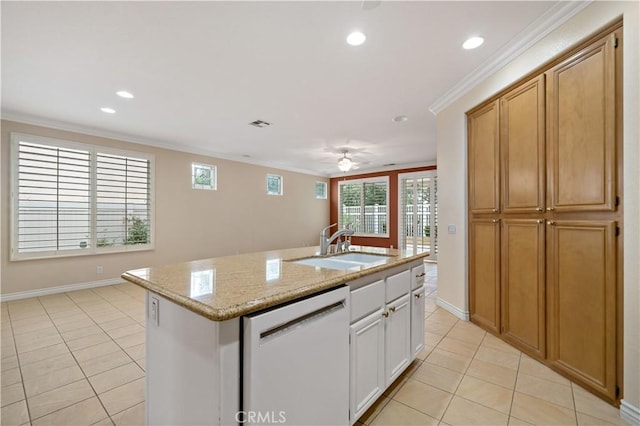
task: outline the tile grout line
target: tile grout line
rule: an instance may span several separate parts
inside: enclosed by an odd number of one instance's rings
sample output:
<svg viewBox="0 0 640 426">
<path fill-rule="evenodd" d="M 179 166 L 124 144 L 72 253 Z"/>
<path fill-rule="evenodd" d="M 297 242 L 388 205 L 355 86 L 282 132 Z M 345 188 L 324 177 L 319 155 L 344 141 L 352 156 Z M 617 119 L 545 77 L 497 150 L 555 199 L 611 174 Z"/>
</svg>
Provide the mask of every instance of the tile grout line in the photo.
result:
<svg viewBox="0 0 640 426">
<path fill-rule="evenodd" d="M 11 311 L 7 303 L 7 314 L 11 328 L 11 336 L 13 340 L 13 344 L 15 352 L 16 360 L 18 367 L 17 366 L 20 376 L 20 382 L 22 386 L 23 394 L 24 398 L 23 400 L 27 411 L 28 423 L 31 424 L 31 417 L 30 408 L 28 403 L 22 370 L 20 359 L 17 348 L 17 344 L 15 340 L 15 334 L 13 328 L 13 322 L 11 318 Z"/>
<path fill-rule="evenodd" d="M 455 389 L 452 393 L 452 397 L 447 405 L 440 418 L 439 421 L 442 422 L 454 398 L 457 396 L 456 393 L 465 377 L 469 368 L 479 349 L 482 342 L 482 340 L 477 346 L 471 358 L 471 362 L 467 366 L 462 374 L 462 377 L 460 381 L 457 385 Z M 451 329 L 462 320 L 458 319 L 454 324 L 454 325 Z M 486 333 L 485 336 L 486 338 Z M 448 334 L 451 330 L 447 334 Z"/>
<path fill-rule="evenodd" d="M 66 340 L 62 335 L 55 322 L 47 309 L 42 303 L 39 296 L 38 298 L 38 302 L 45 312 L 47 316 L 60 336 L 63 342 L 69 351 L 77 366 L 81 371 L 83 376 L 93 391 L 94 395 L 88 398 L 83 399 L 72 404 L 58 409 L 37 418 L 32 418 L 29 409 L 28 399 L 25 392 L 25 401 L 28 409 L 29 421 L 31 422 L 64 409 L 68 408 L 81 402 L 83 402 L 94 397 L 99 401 L 110 421 L 114 423 L 108 411 L 100 399 L 99 395 L 90 381 L 84 370 L 80 365 L 78 360 L 68 345 Z M 67 298 L 85 314 L 86 314 L 91 322 L 102 330 L 132 361 L 134 363 L 140 367 L 126 351 L 126 350 L 119 345 L 87 312 L 83 307 L 66 293 L 64 294 Z M 99 297 L 111 305 L 111 303 L 100 294 L 95 294 Z M 68 384 L 75 383 L 83 379 L 79 379 Z M 88 346 L 87 348 L 101 344 L 100 343 Z M 21 379 L 22 377 L 22 371 L 20 367 Z M 138 379 L 135 379 L 130 382 L 124 383 L 127 384 Z M 92 288 L 87 290 L 93 292 Z M 24 380 L 23 382 L 23 391 L 24 389 Z M 16 349 L 16 355 L 17 353 L 17 347 Z M 109 369 L 109 371 L 114 369 Z M 12 332 L 13 334 L 13 327 Z"/>
<path fill-rule="evenodd" d="M 85 311 L 81 305 L 80 305 L 74 300 L 70 298 L 73 302 L 75 304 L 93 321 L 95 325 L 99 327 L 109 338 L 115 344 L 128 356 L 131 361 L 144 371 L 146 378 L 146 370 L 141 368 L 141 367 L 122 346 L 111 337 L 106 330 L 103 329 L 100 324 L 95 321 L 87 311 Z M 71 353 L 94 393 L 104 410 L 107 415 L 107 417 L 114 425 L 115 423 L 112 416 L 106 408 L 99 395 L 90 381 L 83 368 L 80 366 L 78 361 L 72 351 L 69 349 Z M 137 321 L 126 313 L 121 311 L 102 295 L 94 292 L 93 289 L 88 289 L 95 294 L 117 310 L 133 320 L 136 324 L 140 324 Z M 119 414 L 122 412 L 127 410 L 133 407 L 128 407 L 114 414 L 115 415 Z M 139 379 L 139 378 L 130 381 L 119 386 L 123 386 L 132 382 Z M 110 371 L 118 367 L 113 368 L 105 371 Z M 92 345 L 91 347 L 97 345 Z"/>
<path fill-rule="evenodd" d="M 580 424 L 578 422 L 578 418 L 577 413 L 578 415 L 577 409 L 577 405 L 575 401 L 575 398 L 574 387 L 571 381 L 570 380 L 570 385 L 572 398 L 574 409 L 574 413 L 576 424 L 576 425 Z"/>
<path fill-rule="evenodd" d="M 518 367 L 516 371 L 516 375 L 513 389 L 511 397 L 511 402 L 509 407 L 508 420 L 508 421 L 511 419 L 512 415 L 511 416 L 514 401 L 515 399 L 515 395 L 518 382 L 518 380 L 520 365 L 522 361 L 522 352 L 520 352 L 519 360 L 518 363 Z"/>
<path fill-rule="evenodd" d="M 53 319 L 52 319 L 48 310 L 44 306 L 40 300 L 38 296 L 38 300 L 43 307 L 47 315 L 53 324 L 55 328 L 76 364 L 76 365 L 81 371 L 84 378 L 87 382 L 93 391 L 94 395 L 84 399 L 77 401 L 72 404 L 58 409 L 39 417 L 34 419 L 30 417 L 30 423 L 36 420 L 52 414 L 92 398 L 95 396 L 100 403 L 108 417 L 109 417 L 108 411 L 107 411 L 94 388 L 79 363 L 73 352 L 69 347 L 66 340 L 65 340 Z M 66 293 L 63 294 L 74 304 L 84 312 L 80 306 Z M 79 382 L 83 379 L 79 379 L 75 381 L 68 384 Z M 93 319 L 89 317 L 92 322 Z M 26 397 L 26 390 L 25 392 L 25 399 Z"/>
</svg>

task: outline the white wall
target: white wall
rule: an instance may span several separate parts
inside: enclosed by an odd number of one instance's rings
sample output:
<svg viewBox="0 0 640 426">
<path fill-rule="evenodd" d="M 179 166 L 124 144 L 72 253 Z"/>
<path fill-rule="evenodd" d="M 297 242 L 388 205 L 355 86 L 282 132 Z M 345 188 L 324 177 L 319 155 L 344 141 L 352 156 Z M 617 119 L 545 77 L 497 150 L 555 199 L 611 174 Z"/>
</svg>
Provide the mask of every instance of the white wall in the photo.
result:
<svg viewBox="0 0 640 426">
<path fill-rule="evenodd" d="M 2 138 L 0 183 L 2 187 L 0 233 L 2 237 L 0 249 L 4 255 L 1 259 L 0 291 L 3 296 L 12 294 L 61 286 L 118 278 L 126 270 L 168 263 L 273 249 L 318 245 L 319 231 L 329 223 L 329 200 L 318 200 L 315 196 L 315 181 L 329 182 L 328 178 L 309 175 L 125 142 L 93 136 L 7 121 L 2 121 L 1 134 Z M 9 261 L 10 227 L 10 132 L 17 132 L 153 154 L 155 159 L 155 250 L 150 251 L 81 256 L 35 260 Z M 191 190 L 191 165 L 194 161 L 217 166 L 218 191 Z M 270 196 L 266 194 L 266 173 L 283 175 L 284 196 Z M 103 266 L 103 274 L 96 274 L 97 265 Z"/>
<path fill-rule="evenodd" d="M 465 112 L 570 47 L 621 16 L 624 20 L 623 62 L 624 124 L 624 285 L 624 383 L 623 388 L 624 402 L 640 408 L 640 271 L 639 267 L 640 251 L 640 156 L 639 118 L 640 32 L 638 2 L 603 2 L 594 2 L 577 15 L 555 30 L 505 67 L 480 83 L 469 92 L 438 114 L 437 119 L 439 198 L 439 219 L 444 231 L 448 224 L 456 224 L 457 234 L 439 233 L 439 264 L 438 295 L 445 305 L 449 304 L 463 312 L 468 312 L 467 297 L 468 288 L 467 249 L 468 236 L 466 221 L 467 204 L 466 165 L 466 131 Z"/>
</svg>

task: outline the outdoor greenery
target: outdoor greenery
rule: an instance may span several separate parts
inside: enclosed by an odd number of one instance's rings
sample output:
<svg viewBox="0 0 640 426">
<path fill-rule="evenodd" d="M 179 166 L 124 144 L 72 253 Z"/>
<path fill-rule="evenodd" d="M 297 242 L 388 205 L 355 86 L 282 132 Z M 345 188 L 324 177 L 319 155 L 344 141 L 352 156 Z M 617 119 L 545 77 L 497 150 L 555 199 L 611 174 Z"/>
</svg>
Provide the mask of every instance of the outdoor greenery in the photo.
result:
<svg viewBox="0 0 640 426">
<path fill-rule="evenodd" d="M 386 205 L 386 195 L 387 193 L 386 186 L 380 185 L 373 183 L 365 183 L 363 184 L 343 185 L 341 188 L 341 201 L 344 206 L 361 206 L 361 192 L 364 187 L 364 206 L 382 205 Z"/>
<path fill-rule="evenodd" d="M 144 219 L 134 216 L 129 217 L 131 218 L 127 218 L 128 225 L 127 230 L 127 237 L 125 241 L 126 245 L 142 244 L 146 244 L 149 242 L 148 231 L 148 227 L 147 223 Z"/>
</svg>

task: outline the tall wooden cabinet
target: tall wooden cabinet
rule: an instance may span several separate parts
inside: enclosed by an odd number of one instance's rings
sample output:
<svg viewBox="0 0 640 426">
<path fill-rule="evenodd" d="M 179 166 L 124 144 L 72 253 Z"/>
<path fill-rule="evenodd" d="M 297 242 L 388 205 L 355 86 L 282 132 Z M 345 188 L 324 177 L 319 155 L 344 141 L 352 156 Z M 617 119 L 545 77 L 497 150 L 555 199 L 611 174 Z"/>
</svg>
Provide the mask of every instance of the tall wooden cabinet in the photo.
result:
<svg viewBox="0 0 640 426">
<path fill-rule="evenodd" d="M 612 403 L 619 401 L 621 330 L 620 303 L 622 191 L 621 172 L 621 48 L 622 23 L 618 22 L 467 113 L 468 132 L 469 306 L 471 320 Z"/>
</svg>

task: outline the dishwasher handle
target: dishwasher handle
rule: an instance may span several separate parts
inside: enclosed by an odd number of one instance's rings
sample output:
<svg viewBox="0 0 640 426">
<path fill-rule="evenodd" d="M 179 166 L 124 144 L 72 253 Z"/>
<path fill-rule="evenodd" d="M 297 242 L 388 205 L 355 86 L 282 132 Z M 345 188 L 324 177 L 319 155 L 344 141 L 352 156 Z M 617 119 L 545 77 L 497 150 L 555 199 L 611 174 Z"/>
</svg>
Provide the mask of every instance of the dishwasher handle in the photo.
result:
<svg viewBox="0 0 640 426">
<path fill-rule="evenodd" d="M 319 321 L 328 316 L 340 310 L 344 309 L 346 305 L 346 301 L 342 300 L 323 307 L 316 310 L 293 319 L 285 323 L 260 332 L 260 345 L 274 339 L 281 335 L 286 334 L 300 327 L 310 325 L 315 322 Z"/>
</svg>

